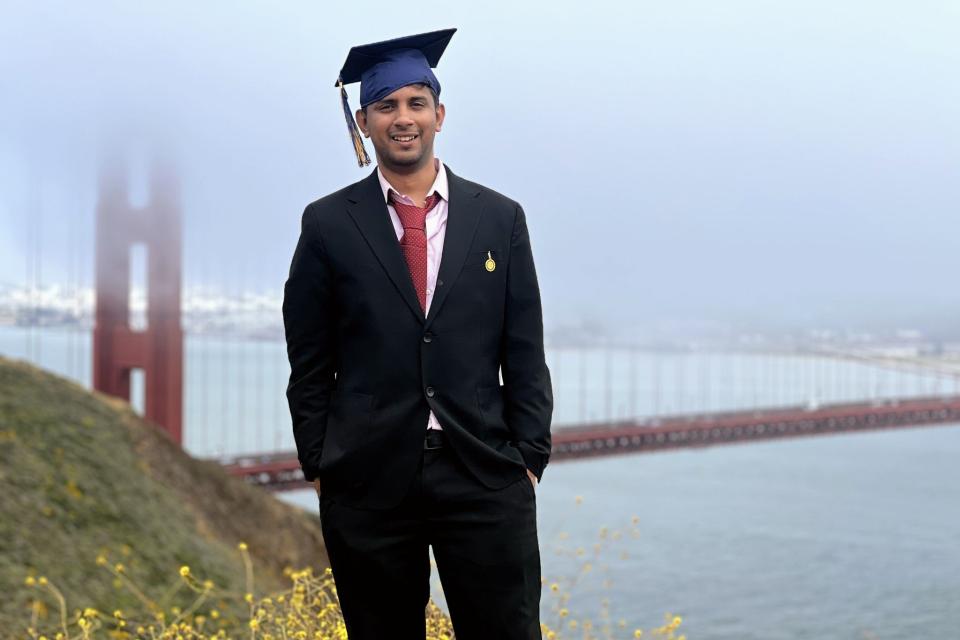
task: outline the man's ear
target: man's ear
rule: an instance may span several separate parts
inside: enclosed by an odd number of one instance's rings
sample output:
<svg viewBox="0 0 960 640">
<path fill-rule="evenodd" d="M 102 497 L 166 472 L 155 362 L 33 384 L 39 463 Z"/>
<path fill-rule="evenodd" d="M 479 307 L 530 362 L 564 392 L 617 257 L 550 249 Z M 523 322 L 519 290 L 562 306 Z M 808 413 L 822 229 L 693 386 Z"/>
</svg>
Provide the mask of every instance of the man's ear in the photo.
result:
<svg viewBox="0 0 960 640">
<path fill-rule="evenodd" d="M 443 103 L 439 103 L 436 110 L 437 114 L 437 121 L 436 130 L 438 133 L 441 129 L 443 122 L 445 118 L 445 107 Z"/>
<path fill-rule="evenodd" d="M 367 131 L 367 120 L 366 115 L 363 109 L 357 109 L 355 116 L 358 126 L 366 137 L 369 137 L 369 133 Z"/>
</svg>

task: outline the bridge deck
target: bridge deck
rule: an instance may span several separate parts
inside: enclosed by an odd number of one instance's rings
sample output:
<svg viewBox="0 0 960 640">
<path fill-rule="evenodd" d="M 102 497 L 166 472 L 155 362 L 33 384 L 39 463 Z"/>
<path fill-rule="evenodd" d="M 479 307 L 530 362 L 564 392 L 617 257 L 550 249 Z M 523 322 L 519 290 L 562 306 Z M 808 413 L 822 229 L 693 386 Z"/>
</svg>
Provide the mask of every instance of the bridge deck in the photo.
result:
<svg viewBox="0 0 960 640">
<path fill-rule="evenodd" d="M 960 395 L 831 405 L 816 408 L 804 407 L 777 408 L 704 414 L 677 415 L 637 420 L 554 427 L 551 462 L 619 454 L 638 453 L 792 437 L 941 424 L 960 423 Z M 221 461 L 230 473 L 275 491 L 305 487 L 297 455 L 291 451 L 261 456 L 247 456 Z"/>
</svg>

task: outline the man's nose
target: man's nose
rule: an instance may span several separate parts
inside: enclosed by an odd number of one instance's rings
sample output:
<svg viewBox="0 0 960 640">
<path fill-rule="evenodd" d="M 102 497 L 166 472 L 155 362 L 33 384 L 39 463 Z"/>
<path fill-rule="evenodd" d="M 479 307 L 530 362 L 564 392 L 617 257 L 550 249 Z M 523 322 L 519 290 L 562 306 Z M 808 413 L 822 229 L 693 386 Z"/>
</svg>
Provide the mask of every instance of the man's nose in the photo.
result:
<svg viewBox="0 0 960 640">
<path fill-rule="evenodd" d="M 413 126 L 415 123 L 412 117 L 409 109 L 408 109 L 402 107 L 397 110 L 394 124 L 400 126 Z"/>
</svg>

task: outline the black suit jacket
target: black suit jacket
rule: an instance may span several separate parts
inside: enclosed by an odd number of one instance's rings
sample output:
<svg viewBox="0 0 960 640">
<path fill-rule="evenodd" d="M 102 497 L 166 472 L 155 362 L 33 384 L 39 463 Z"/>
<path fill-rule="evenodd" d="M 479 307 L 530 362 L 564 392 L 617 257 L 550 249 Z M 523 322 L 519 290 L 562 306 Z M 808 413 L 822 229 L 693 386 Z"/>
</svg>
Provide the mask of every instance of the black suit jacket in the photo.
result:
<svg viewBox="0 0 960 640">
<path fill-rule="evenodd" d="M 284 292 L 283 314 L 291 373 L 287 392 L 299 460 L 306 480 L 320 478 L 322 491 L 349 503 L 384 508 L 397 505 L 409 488 L 419 463 L 429 411 L 433 410 L 455 453 L 481 483 L 491 489 L 501 488 L 525 475 L 527 467 L 540 479 L 550 456 L 553 400 L 550 376 L 544 355 L 541 301 L 524 212 L 518 203 L 490 189 L 458 177 L 447 169 L 449 189 L 448 217 L 437 284 L 428 315 L 424 317 L 374 169 L 367 178 L 307 205 Z M 493 272 L 484 268 L 489 252 L 496 264 Z"/>
</svg>

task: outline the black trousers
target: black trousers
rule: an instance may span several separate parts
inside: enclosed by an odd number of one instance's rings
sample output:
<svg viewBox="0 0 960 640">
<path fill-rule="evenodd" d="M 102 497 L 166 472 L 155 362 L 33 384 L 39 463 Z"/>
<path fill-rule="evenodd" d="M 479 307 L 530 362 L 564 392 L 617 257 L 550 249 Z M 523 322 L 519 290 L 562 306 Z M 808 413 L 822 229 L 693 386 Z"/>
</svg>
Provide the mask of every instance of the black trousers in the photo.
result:
<svg viewBox="0 0 960 640">
<path fill-rule="evenodd" d="M 400 506 L 387 510 L 356 509 L 321 494 L 320 507 L 322 531 L 350 640 L 425 640 L 425 610 L 429 597 L 430 566 L 428 549 L 431 545 L 457 640 L 521 640 L 540 639 L 539 607 L 541 590 L 541 568 L 536 526 L 535 489 L 525 472 L 504 489 L 490 491 L 471 476 L 448 445 L 425 450 L 416 477 Z"/>
</svg>

